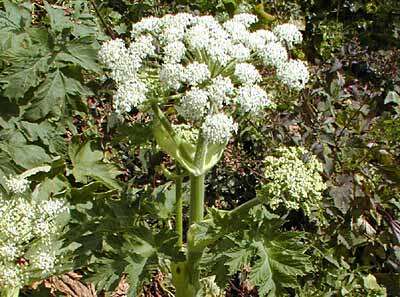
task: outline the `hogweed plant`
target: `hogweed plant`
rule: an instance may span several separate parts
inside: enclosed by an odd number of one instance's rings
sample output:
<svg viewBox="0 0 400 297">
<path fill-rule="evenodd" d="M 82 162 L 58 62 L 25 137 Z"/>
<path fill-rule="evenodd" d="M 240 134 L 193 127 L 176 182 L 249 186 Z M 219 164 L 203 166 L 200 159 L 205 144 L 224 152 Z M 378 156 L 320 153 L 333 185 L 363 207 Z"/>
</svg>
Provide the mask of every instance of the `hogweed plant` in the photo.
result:
<svg viewBox="0 0 400 297">
<path fill-rule="evenodd" d="M 170 264 L 177 297 L 202 296 L 201 279 L 207 272 L 202 268 L 205 252 L 227 233 L 235 233 L 227 227 L 222 232 L 212 218 L 204 218 L 205 175 L 219 161 L 228 142 L 238 129 L 237 119 L 245 116 L 262 117 L 264 109 L 272 105 L 265 79 L 260 72 L 267 67 L 275 70 L 277 80 L 292 90 L 299 91 L 304 88 L 309 78 L 308 69 L 303 61 L 290 59 L 290 50 L 302 42 L 302 35 L 294 25 L 286 24 L 277 26 L 271 31 L 262 29 L 253 30 L 257 22 L 257 16 L 242 13 L 220 24 L 213 16 L 196 16 L 184 13 L 168 15 L 161 18 L 148 17 L 133 25 L 129 45 L 119 38 L 103 43 L 99 53 L 100 60 L 111 70 L 110 75 L 117 85 L 112 105 L 117 113 L 129 112 L 133 108 L 149 113 L 153 118 L 153 133 L 158 145 L 174 159 L 180 169 L 174 177 L 176 184 L 176 230 L 178 234 L 178 246 L 184 251 L 186 260 Z M 256 198 L 229 212 L 214 212 L 225 223 L 236 218 L 244 224 L 252 224 L 255 219 L 269 221 L 273 215 L 264 213 L 265 208 L 253 209 L 263 201 Z M 272 278 L 267 275 L 251 275 L 261 294 L 274 294 L 284 287 L 293 286 L 296 278 L 292 275 L 280 284 L 271 284 Z M 189 229 L 183 237 L 182 212 L 182 179 L 187 174 L 190 178 L 190 192 Z M 259 243 L 248 246 L 250 254 L 237 262 L 237 271 L 248 261 L 257 257 L 265 260 L 266 253 L 261 242 L 267 238 L 260 235 L 253 236 L 261 236 Z M 289 273 L 300 274 L 304 272 L 301 268 L 306 261 L 300 246 L 296 261 Z M 286 273 L 271 262 L 268 269 L 281 275 Z M 266 227 L 262 230 L 266 236 L 279 235 Z M 206 226 L 208 231 L 199 237 L 199 231 Z M 271 247 L 276 255 L 284 251 Z M 220 231 L 210 236 L 209 232 L 214 233 L 216 227 Z M 291 253 L 289 246 L 287 252 L 289 260 Z M 164 112 L 166 105 L 173 107 Z M 236 273 L 232 265 L 230 273 Z M 184 245 L 183 238 L 188 239 Z"/>
<path fill-rule="evenodd" d="M 49 171 L 49 165 L 29 170 L 17 176 L 9 176 L 6 180 L 7 190 L 0 198 L 0 291 L 2 297 L 17 297 L 21 288 L 35 281 L 43 279 L 53 274 L 56 270 L 59 260 L 60 247 L 55 244 L 56 240 L 60 234 L 61 222 L 65 221 L 65 217 L 68 213 L 68 208 L 65 201 L 61 199 L 44 199 L 38 195 L 38 191 L 31 192 L 28 177 L 42 171 Z"/>
</svg>

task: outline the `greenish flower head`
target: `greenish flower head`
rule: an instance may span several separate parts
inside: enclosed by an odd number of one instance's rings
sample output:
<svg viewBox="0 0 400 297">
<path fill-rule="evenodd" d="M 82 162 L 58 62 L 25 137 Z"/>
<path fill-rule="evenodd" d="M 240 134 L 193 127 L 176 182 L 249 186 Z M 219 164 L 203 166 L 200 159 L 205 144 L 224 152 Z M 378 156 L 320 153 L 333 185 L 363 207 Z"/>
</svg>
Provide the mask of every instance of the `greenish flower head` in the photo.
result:
<svg viewBox="0 0 400 297">
<path fill-rule="evenodd" d="M 303 209 L 306 215 L 310 215 L 312 207 L 319 204 L 322 198 L 322 192 L 326 189 L 326 185 L 323 181 L 320 174 L 323 170 L 322 164 L 317 159 L 317 158 L 302 147 L 283 147 L 276 150 L 275 156 L 268 156 L 265 160 L 265 176 L 268 181 L 262 188 L 259 194 L 260 198 L 273 209 L 276 209 L 282 205 L 289 209 Z"/>
<path fill-rule="evenodd" d="M 188 125 L 184 124 L 179 124 L 177 125 L 173 125 L 173 128 L 178 135 L 180 137 L 188 143 L 195 145 L 196 145 L 198 137 L 198 133 L 199 133 L 198 129 L 195 129 Z"/>
</svg>

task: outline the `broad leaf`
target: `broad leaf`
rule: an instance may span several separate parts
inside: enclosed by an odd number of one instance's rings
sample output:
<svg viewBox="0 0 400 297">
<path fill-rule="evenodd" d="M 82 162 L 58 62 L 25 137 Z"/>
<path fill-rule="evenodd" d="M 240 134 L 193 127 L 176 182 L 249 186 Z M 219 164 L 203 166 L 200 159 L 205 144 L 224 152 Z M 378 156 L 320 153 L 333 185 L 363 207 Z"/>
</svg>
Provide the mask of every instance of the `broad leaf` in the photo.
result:
<svg viewBox="0 0 400 297">
<path fill-rule="evenodd" d="M 24 144 L 12 144 L 7 146 L 7 152 L 12 158 L 16 164 L 26 169 L 28 169 L 41 166 L 47 163 L 51 163 L 51 158 L 42 147 L 36 145 Z"/>
<path fill-rule="evenodd" d="M 237 271 L 241 271 L 244 267 L 249 264 L 254 253 L 254 248 L 250 246 L 245 242 L 241 242 L 243 243 L 239 243 L 239 248 L 234 249 L 223 254 L 230 260 L 225 261 L 227 262 L 225 264 L 228 268 L 230 276 L 231 275 L 235 274 Z"/>
<path fill-rule="evenodd" d="M 301 233 L 291 232 L 283 232 L 279 233 L 270 229 L 268 233 L 265 233 L 264 237 L 261 241 L 255 240 L 253 244 L 257 251 L 258 260 L 253 264 L 249 277 L 253 284 L 258 286 L 260 296 L 282 296 L 285 287 L 290 287 L 294 288 L 298 286 L 297 277 L 303 275 L 311 269 L 308 257 L 305 253 L 304 245 L 301 244 L 302 237 Z"/>
<path fill-rule="evenodd" d="M 20 31 L 25 24 L 30 23 L 31 17 L 30 8 L 30 4 L 25 3 L 24 5 L 19 5 L 15 3 L 11 2 L 7 0 L 3 0 L 5 11 L 0 11 L 0 30 L 13 31 Z"/>
<path fill-rule="evenodd" d="M 69 155 L 73 166 L 72 173 L 75 178 L 77 182 L 87 183 L 89 179 L 93 179 L 101 182 L 109 188 L 112 189 L 122 189 L 115 177 L 121 173 L 115 165 L 108 163 L 102 161 L 103 157 L 103 153 L 100 151 L 93 148 L 93 142 L 87 142 L 82 144 L 71 144 L 69 151 Z"/>
<path fill-rule="evenodd" d="M 50 56 L 43 56 L 33 48 L 26 49 L 20 48 L 16 50 L 8 51 L 4 57 L 6 59 L 17 62 L 15 64 L 7 68 L 1 73 L 0 81 L 3 85 L 4 95 L 11 99 L 17 99 L 22 98 L 29 89 L 40 84 L 43 79 L 42 74 L 49 70 L 48 59 L 49 61 Z"/>
<path fill-rule="evenodd" d="M 70 62 L 79 65 L 84 69 L 98 73 L 100 72 L 100 68 L 97 62 L 97 55 L 98 49 L 93 46 L 94 45 L 89 44 L 85 44 L 82 40 L 79 39 L 74 41 L 67 44 L 65 50 L 57 55 L 57 61 Z"/>
<path fill-rule="evenodd" d="M 54 32 L 60 32 L 64 29 L 72 28 L 73 26 L 72 22 L 69 19 L 65 14 L 64 10 L 59 8 L 54 8 L 50 6 L 47 2 L 44 2 L 45 8 L 49 16 L 50 20 L 50 25 L 51 27 Z"/>
<path fill-rule="evenodd" d="M 63 114 L 67 104 L 74 106 L 75 104 L 75 97 L 80 98 L 84 98 L 91 93 L 79 83 L 81 82 L 64 75 L 59 69 L 49 74 L 44 82 L 39 87 L 34 94 L 36 99 L 26 111 L 24 117 L 30 120 L 38 120 L 45 117 L 49 114 L 59 117 Z"/>
</svg>

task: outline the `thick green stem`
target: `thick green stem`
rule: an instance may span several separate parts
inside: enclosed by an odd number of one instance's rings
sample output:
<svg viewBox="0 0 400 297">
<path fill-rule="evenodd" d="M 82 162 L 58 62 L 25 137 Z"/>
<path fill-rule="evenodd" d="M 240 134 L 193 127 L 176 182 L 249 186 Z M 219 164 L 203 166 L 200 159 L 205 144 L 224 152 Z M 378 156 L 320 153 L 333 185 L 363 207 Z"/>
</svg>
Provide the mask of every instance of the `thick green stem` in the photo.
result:
<svg viewBox="0 0 400 297">
<path fill-rule="evenodd" d="M 198 176 L 190 175 L 191 187 L 190 212 L 190 224 L 196 223 L 200 222 L 203 218 L 204 208 L 204 195 L 205 189 L 204 184 L 205 178 L 205 174 L 200 175 Z M 203 168 L 204 166 L 206 151 L 206 144 L 203 138 L 199 135 L 195 156 L 195 161 L 194 159 L 195 165 L 199 168 Z"/>
<path fill-rule="evenodd" d="M 205 174 L 204 174 L 198 176 L 190 175 L 191 187 L 190 212 L 190 224 L 199 223 L 203 220 L 204 214 L 205 180 Z M 198 296 L 201 287 L 200 284 L 200 277 L 199 262 L 202 254 L 194 250 L 194 244 L 189 237 L 188 240 L 188 250 L 186 267 L 188 274 L 188 287 L 192 294 L 187 297 L 193 297 Z M 207 145 L 203 138 L 200 135 L 198 141 L 195 156 L 195 165 L 199 168 L 203 168 L 204 166 Z"/>
<path fill-rule="evenodd" d="M 190 224 L 196 223 L 200 222 L 203 218 L 204 208 L 204 181 L 205 175 L 195 176 L 191 175 L 190 178 L 191 186 L 190 213 Z"/>
<path fill-rule="evenodd" d="M 3 297 L 18 297 L 19 295 L 20 289 L 17 287 L 8 287 L 0 289 L 0 296 Z"/>
<path fill-rule="evenodd" d="M 176 179 L 176 231 L 178 234 L 178 246 L 181 248 L 183 244 L 183 213 L 182 204 L 183 196 L 182 189 L 183 177 L 179 175 L 180 173 L 179 168 L 177 168 L 177 175 L 178 175 Z"/>
</svg>

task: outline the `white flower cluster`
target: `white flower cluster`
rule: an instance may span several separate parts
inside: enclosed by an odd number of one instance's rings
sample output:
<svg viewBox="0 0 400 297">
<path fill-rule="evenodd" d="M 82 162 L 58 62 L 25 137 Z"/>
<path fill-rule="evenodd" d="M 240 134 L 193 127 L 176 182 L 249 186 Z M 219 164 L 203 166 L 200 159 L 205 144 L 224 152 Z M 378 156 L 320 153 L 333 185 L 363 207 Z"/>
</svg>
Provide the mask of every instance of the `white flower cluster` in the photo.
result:
<svg viewBox="0 0 400 297">
<path fill-rule="evenodd" d="M 214 135 L 206 141 L 220 143 L 227 140 L 236 127 L 233 120 L 226 121 L 224 126 L 216 124 L 222 112 L 229 114 L 229 105 L 237 106 L 239 111 L 256 114 L 271 103 L 266 92 L 261 87 L 262 77 L 259 71 L 262 67 L 275 67 L 277 71 L 277 78 L 290 87 L 298 90 L 306 85 L 308 78 L 308 72 L 304 62 L 289 60 L 286 47 L 291 48 L 302 41 L 301 33 L 294 27 L 288 24 L 277 26 L 273 32 L 264 29 L 253 31 L 250 27 L 258 21 L 255 15 L 245 13 L 239 14 L 221 24 L 213 16 L 195 16 L 184 12 L 174 15 L 166 15 L 160 18 L 148 17 L 133 25 L 131 34 L 132 41 L 128 48 L 120 39 L 105 42 L 100 50 L 99 55 L 104 64 L 112 70 L 111 75 L 117 84 L 117 91 L 114 97 L 114 106 L 117 112 L 127 112 L 133 107 L 141 107 L 149 101 L 169 100 L 168 95 L 181 99 L 176 106 L 178 113 L 186 120 L 200 127 L 204 121 L 215 126 L 227 128 L 226 133 L 211 134 L 203 131 L 204 137 Z M 221 139 L 217 141 L 216 135 L 220 135 Z M 153 91 L 156 85 L 160 90 Z"/>
<path fill-rule="evenodd" d="M 303 209 L 308 216 L 311 212 L 311 209 L 317 207 L 322 198 L 322 192 L 327 188 L 321 177 L 321 173 L 323 170 L 322 165 L 317 158 L 302 147 L 285 147 L 277 150 L 277 156 L 268 156 L 265 161 L 265 176 L 268 182 L 261 187 L 260 197 L 265 203 L 269 204 L 272 209 L 276 209 L 278 206 L 283 205 L 289 209 Z"/>
<path fill-rule="evenodd" d="M 56 222 L 60 215 L 69 211 L 63 200 L 56 200 L 36 201 L 33 199 L 20 195 L 23 188 L 10 186 L 10 191 L 15 194 L 8 197 L 0 197 L 0 287 L 20 287 L 32 280 L 33 277 L 45 276 L 53 272 L 57 262 L 56 254 L 51 247 L 52 242 L 59 233 L 59 227 Z M 14 181 L 20 179 L 20 177 L 16 177 L 8 180 Z M 36 274 L 40 272 L 39 276 Z"/>
<path fill-rule="evenodd" d="M 300 90 L 304 88 L 309 79 L 309 73 L 306 67 L 303 62 L 295 60 L 288 61 L 290 62 L 284 63 L 281 67 L 277 69 L 277 77 L 289 87 L 295 90 Z"/>
<path fill-rule="evenodd" d="M 228 141 L 231 136 L 232 132 L 237 132 L 237 127 L 238 129 L 237 123 L 234 123 L 232 118 L 223 113 L 213 114 L 207 115 L 203 123 L 201 128 L 203 133 L 203 136 L 208 143 L 224 143 Z"/>
<path fill-rule="evenodd" d="M 285 43 L 290 49 L 294 48 L 294 46 L 299 44 L 303 41 L 302 35 L 294 24 L 283 24 L 275 27 L 273 31 L 279 40 Z"/>
<path fill-rule="evenodd" d="M 28 189 L 30 182 L 26 179 L 22 177 L 18 176 L 17 177 L 9 176 L 10 177 L 6 178 L 6 185 L 9 191 L 16 194 L 21 194 L 23 193 Z"/>
</svg>

